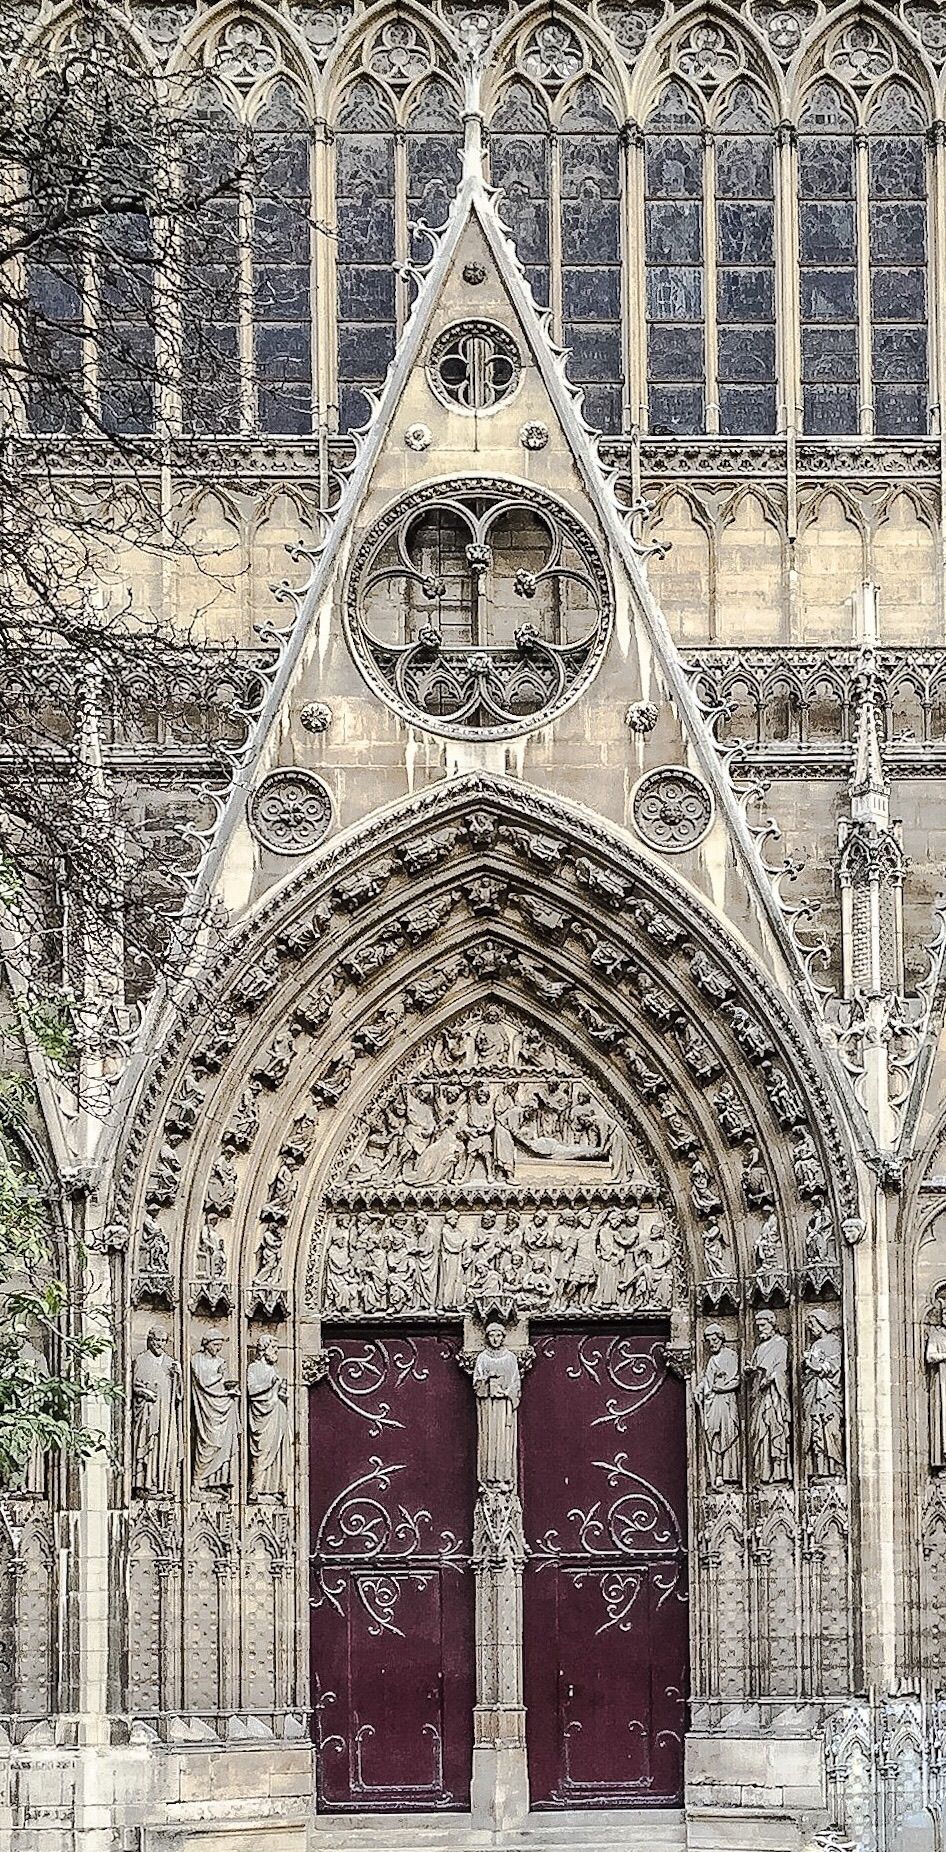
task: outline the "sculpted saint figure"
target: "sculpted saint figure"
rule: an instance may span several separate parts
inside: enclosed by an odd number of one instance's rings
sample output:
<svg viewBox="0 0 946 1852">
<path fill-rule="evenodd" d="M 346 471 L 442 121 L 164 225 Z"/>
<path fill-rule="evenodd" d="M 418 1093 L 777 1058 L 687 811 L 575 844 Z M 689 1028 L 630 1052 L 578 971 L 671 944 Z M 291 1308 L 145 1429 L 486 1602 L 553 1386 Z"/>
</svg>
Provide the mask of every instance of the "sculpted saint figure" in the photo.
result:
<svg viewBox="0 0 946 1852">
<path fill-rule="evenodd" d="M 193 1484 L 195 1491 L 229 1489 L 233 1481 L 238 1431 L 237 1383 L 226 1377 L 226 1367 L 221 1358 L 222 1338 L 206 1335 L 191 1360 L 191 1409 L 193 1440 Z"/>
<path fill-rule="evenodd" d="M 843 1474 L 844 1464 L 842 1372 L 843 1364 L 840 1336 L 827 1312 L 815 1309 L 810 1316 L 807 1324 L 811 1339 L 802 1359 L 803 1403 L 805 1422 L 805 1445 L 811 1472 L 815 1478 L 834 1477 Z"/>
<path fill-rule="evenodd" d="M 946 1470 L 946 1300 L 937 1300 L 935 1316 L 938 1322 L 931 1324 L 927 1334 L 925 1357 L 930 1374 L 929 1385 L 929 1464 L 933 1472 Z"/>
<path fill-rule="evenodd" d="M 721 1325 L 709 1324 L 704 1334 L 708 1356 L 702 1377 L 697 1381 L 694 1391 L 702 1429 L 708 1481 L 713 1486 L 738 1483 L 740 1474 L 740 1423 L 738 1405 L 740 1373 L 737 1351 L 728 1341 Z"/>
<path fill-rule="evenodd" d="M 478 1404 L 478 1477 L 481 1487 L 513 1486 L 516 1476 L 516 1414 L 521 1396 L 521 1377 L 518 1359 L 505 1342 L 505 1327 L 495 1320 L 486 1326 L 486 1346 L 477 1356 L 473 1371 L 473 1385 Z"/>
<path fill-rule="evenodd" d="M 259 1345 L 256 1360 L 248 1365 L 246 1381 L 250 1491 L 251 1502 L 268 1495 L 281 1496 L 285 1489 L 288 1413 L 287 1408 L 288 1394 L 287 1385 L 278 1368 L 278 1346 L 270 1338 Z"/>
<path fill-rule="evenodd" d="M 45 1493 L 45 1449 L 41 1438 L 37 1437 L 33 1441 L 28 1454 L 20 1469 L 18 1490 L 40 1497 Z M 24 1337 L 19 1346 L 19 1365 L 24 1371 L 28 1370 L 32 1382 L 39 1386 L 50 1374 L 45 1354 L 29 1339 Z"/>
<path fill-rule="evenodd" d="M 176 1360 L 167 1354 L 165 1333 L 153 1327 L 147 1334 L 146 1348 L 133 1360 L 131 1390 L 133 1489 L 137 1494 L 170 1494 L 175 1491 L 181 1446 L 181 1404 L 183 1396 L 182 1371 Z"/>
<path fill-rule="evenodd" d="M 790 1478 L 789 1452 L 790 1412 L 788 1377 L 788 1342 L 779 1330 L 773 1313 L 761 1310 L 756 1317 L 757 1342 L 746 1367 L 752 1382 L 750 1430 L 754 1478 L 760 1483 L 782 1482 Z"/>
</svg>

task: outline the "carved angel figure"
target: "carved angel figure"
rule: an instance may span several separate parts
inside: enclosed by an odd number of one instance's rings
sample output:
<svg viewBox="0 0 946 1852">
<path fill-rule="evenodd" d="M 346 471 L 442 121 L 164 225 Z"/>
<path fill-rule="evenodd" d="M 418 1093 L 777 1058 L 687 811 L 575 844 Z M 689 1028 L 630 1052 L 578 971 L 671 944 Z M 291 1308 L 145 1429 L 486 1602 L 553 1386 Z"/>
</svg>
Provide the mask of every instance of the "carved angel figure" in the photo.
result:
<svg viewBox="0 0 946 1852">
<path fill-rule="evenodd" d="M 927 1335 L 925 1357 L 929 1375 L 929 1461 L 931 1472 L 946 1471 L 946 1300 L 939 1299 L 936 1303 L 934 1316 L 938 1321 L 930 1325 Z"/>
</svg>

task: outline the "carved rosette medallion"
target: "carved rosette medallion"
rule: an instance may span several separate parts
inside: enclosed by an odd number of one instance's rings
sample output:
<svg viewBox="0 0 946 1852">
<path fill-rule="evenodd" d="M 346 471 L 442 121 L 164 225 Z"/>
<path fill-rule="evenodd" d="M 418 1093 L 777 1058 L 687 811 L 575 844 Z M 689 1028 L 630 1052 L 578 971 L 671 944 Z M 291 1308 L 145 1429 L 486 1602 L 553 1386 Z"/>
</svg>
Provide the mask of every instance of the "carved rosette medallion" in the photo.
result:
<svg viewBox="0 0 946 1852">
<path fill-rule="evenodd" d="M 701 842 L 709 830 L 713 817 L 713 800 L 709 788 L 701 777 L 684 767 L 662 767 L 646 774 L 637 785 L 633 799 L 633 821 L 640 837 L 651 847 L 665 853 L 678 853 L 692 849 Z"/>
<path fill-rule="evenodd" d="M 324 839 L 332 824 L 332 801 L 326 784 L 316 775 L 302 768 L 282 768 L 267 775 L 248 802 L 248 820 L 251 831 L 264 848 L 281 855 L 299 855 L 308 853 Z"/>
</svg>

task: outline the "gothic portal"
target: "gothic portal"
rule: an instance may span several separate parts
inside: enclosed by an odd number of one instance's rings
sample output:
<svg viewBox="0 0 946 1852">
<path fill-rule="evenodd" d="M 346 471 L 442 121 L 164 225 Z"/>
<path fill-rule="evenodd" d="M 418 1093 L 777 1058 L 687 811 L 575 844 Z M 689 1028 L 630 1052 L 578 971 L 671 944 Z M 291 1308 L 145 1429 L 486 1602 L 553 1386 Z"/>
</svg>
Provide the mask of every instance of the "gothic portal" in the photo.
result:
<svg viewBox="0 0 946 1852">
<path fill-rule="evenodd" d="M 191 544 L 179 560 L 121 562 L 189 637 L 238 638 L 222 720 L 227 777 L 211 782 L 182 705 L 117 741 L 90 709 L 85 748 L 182 847 L 181 977 L 86 972 L 81 1057 L 95 1110 L 38 1054 L 33 1156 L 63 1230 L 89 1258 L 83 1316 L 107 1317 L 110 1449 L 69 1470 L 36 1458 L 0 1500 L 0 1852 L 396 1852 L 645 1845 L 708 1852 L 798 1852 L 811 1843 L 921 1852 L 941 1845 L 946 1797 L 946 939 L 941 911 L 946 675 L 941 387 L 946 374 L 946 14 L 939 0 L 555 0 L 261 1 L 177 6 L 130 0 L 114 13 L 130 57 L 200 73 L 214 133 L 257 151 L 231 216 L 242 241 L 227 338 L 268 363 L 209 429 L 181 383 L 182 431 L 154 456 L 155 495 Z M 69 42 L 71 10 L 42 7 L 34 29 Z"/>
</svg>

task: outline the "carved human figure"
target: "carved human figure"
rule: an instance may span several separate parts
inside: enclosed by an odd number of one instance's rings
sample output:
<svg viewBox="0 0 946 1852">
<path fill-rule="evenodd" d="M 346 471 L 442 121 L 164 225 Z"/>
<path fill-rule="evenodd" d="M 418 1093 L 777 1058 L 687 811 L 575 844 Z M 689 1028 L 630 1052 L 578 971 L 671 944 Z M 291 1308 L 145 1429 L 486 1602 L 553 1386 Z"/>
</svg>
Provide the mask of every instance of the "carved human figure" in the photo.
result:
<svg viewBox="0 0 946 1852">
<path fill-rule="evenodd" d="M 925 1358 L 929 1374 L 929 1463 L 932 1472 L 946 1471 L 946 1299 L 937 1299 L 933 1316 L 935 1320 L 928 1329 L 925 1352 Z"/>
<path fill-rule="evenodd" d="M 288 1391 L 286 1383 L 278 1368 L 278 1347 L 271 1338 L 259 1343 L 256 1359 L 247 1366 L 246 1385 L 250 1494 L 251 1502 L 267 1496 L 281 1496 L 285 1490 L 285 1481 L 288 1423 Z"/>
<path fill-rule="evenodd" d="M 692 1204 L 697 1214 L 702 1218 L 715 1217 L 721 1213 L 723 1207 L 721 1199 L 711 1179 L 706 1165 L 702 1159 L 696 1159 L 690 1169 L 690 1195 Z"/>
<path fill-rule="evenodd" d="M 815 1204 L 806 1224 L 805 1241 L 805 1259 L 811 1266 L 835 1263 L 838 1258 L 837 1239 L 831 1210 L 825 1202 Z"/>
<path fill-rule="evenodd" d="M 473 1385 L 478 1407 L 478 1445 L 477 1464 L 480 1487 L 513 1486 L 516 1479 L 516 1414 L 521 1396 L 521 1375 L 518 1359 L 506 1343 L 505 1327 L 496 1320 L 486 1326 L 486 1345 L 477 1356 L 473 1371 Z"/>
<path fill-rule="evenodd" d="M 458 1309 L 464 1302 L 464 1253 L 465 1237 L 457 1211 L 449 1211 L 444 1215 L 441 1230 L 438 1297 L 438 1303 L 445 1310 Z"/>
<path fill-rule="evenodd" d="M 713 1486 L 738 1483 L 740 1475 L 740 1422 L 738 1404 L 740 1377 L 739 1361 L 735 1347 L 728 1342 L 724 1329 L 719 1324 L 709 1324 L 704 1333 L 707 1357 L 702 1377 L 695 1384 L 694 1393 L 701 1424 L 708 1482 Z"/>
<path fill-rule="evenodd" d="M 790 1406 L 788 1372 L 788 1341 L 779 1329 L 773 1312 L 762 1310 L 755 1319 L 757 1340 L 747 1365 L 751 1383 L 750 1441 L 754 1477 L 757 1483 L 782 1482 L 790 1478 Z"/>
<path fill-rule="evenodd" d="M 842 1373 L 843 1363 L 841 1340 L 829 1313 L 817 1308 L 808 1317 L 809 1342 L 802 1358 L 802 1384 L 806 1455 L 811 1473 L 816 1478 L 837 1477 L 844 1472 L 843 1409 Z"/>
<path fill-rule="evenodd" d="M 728 1229 L 718 1221 L 714 1221 L 704 1230 L 703 1237 L 705 1268 L 708 1278 L 727 1278 L 732 1276 L 735 1270 L 731 1243 Z"/>
<path fill-rule="evenodd" d="M 164 1331 L 154 1327 L 147 1334 L 145 1349 L 135 1357 L 132 1367 L 131 1396 L 132 1437 L 132 1490 L 141 1495 L 167 1495 L 174 1492 L 181 1451 L 181 1404 L 183 1396 L 182 1372 L 179 1363 L 167 1353 L 167 1340 Z"/>
<path fill-rule="evenodd" d="M 193 1444 L 192 1480 L 195 1491 L 228 1490 L 233 1482 L 239 1422 L 237 1401 L 238 1387 L 236 1381 L 227 1377 L 226 1368 L 221 1356 L 223 1340 L 215 1335 L 205 1336 L 191 1360 L 191 1413 Z"/>
</svg>

